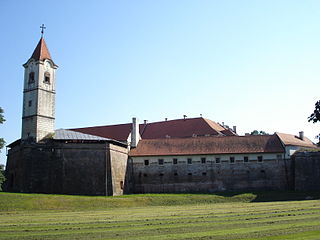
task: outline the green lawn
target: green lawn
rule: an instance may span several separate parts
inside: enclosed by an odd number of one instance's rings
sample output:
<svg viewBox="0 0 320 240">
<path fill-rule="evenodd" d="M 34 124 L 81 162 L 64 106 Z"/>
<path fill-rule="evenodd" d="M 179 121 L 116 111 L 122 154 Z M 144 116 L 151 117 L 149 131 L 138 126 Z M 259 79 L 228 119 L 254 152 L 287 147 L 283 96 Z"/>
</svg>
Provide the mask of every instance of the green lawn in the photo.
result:
<svg viewBox="0 0 320 240">
<path fill-rule="evenodd" d="M 209 195 L 203 194 L 173 194 L 133 195 L 118 197 L 88 197 L 53 195 L 0 193 L 0 239 L 320 239 L 320 200 L 282 201 L 275 201 L 263 202 L 271 197 L 284 200 L 280 193 L 261 193 L 259 202 L 258 194 L 251 193 L 241 194 Z M 303 195 L 291 193 L 284 193 L 290 198 L 296 198 Z"/>
</svg>

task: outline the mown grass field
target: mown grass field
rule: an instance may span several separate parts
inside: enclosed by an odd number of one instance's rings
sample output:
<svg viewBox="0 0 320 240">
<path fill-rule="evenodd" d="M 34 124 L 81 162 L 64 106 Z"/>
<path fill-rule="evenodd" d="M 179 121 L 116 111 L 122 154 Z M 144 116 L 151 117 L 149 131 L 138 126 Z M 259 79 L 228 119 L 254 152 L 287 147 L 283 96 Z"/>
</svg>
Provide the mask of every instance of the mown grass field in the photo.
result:
<svg viewBox="0 0 320 240">
<path fill-rule="evenodd" d="M 179 194 L 137 195 L 114 197 L 88 197 L 53 195 L 0 193 L 0 239 L 320 239 L 320 200 L 278 201 L 269 201 L 273 199 L 284 200 L 285 195 L 288 199 L 303 199 L 308 195 L 293 193 L 267 193 L 257 194 L 253 193 L 221 195 L 197 194 Z M 319 195 L 315 194 L 313 198 L 318 199 Z"/>
</svg>

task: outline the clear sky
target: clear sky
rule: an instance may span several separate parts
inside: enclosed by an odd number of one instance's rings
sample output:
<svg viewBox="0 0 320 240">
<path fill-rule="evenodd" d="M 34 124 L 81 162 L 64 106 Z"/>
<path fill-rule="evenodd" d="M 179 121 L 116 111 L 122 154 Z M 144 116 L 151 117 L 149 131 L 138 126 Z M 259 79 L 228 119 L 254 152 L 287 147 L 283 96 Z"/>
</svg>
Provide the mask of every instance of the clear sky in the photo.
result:
<svg viewBox="0 0 320 240">
<path fill-rule="evenodd" d="M 75 1 L 0 0 L 0 24 L 1 28 L 0 47 L 0 68 L 1 82 L 0 105 L 4 110 L 7 121 L 0 128 L 0 135 L 9 143 L 20 138 L 21 130 L 23 75 L 23 64 L 29 59 L 40 38 L 40 24 L 46 24 L 45 39 L 53 59 L 59 67 L 57 74 L 56 105 L 56 129 L 125 123 L 135 116 L 141 120 L 158 121 L 181 118 L 184 114 L 190 117 L 203 117 L 232 126 L 236 125 L 240 135 L 256 129 L 272 133 L 276 131 L 295 134 L 302 130 L 312 141 L 320 131 L 320 125 L 307 122 L 307 117 L 313 112 L 315 102 L 320 99 L 320 1 L 299 0 L 232 0 L 160 0 Z M 4 148 L 0 156 L 0 163 L 4 164 L 6 160 Z"/>
</svg>

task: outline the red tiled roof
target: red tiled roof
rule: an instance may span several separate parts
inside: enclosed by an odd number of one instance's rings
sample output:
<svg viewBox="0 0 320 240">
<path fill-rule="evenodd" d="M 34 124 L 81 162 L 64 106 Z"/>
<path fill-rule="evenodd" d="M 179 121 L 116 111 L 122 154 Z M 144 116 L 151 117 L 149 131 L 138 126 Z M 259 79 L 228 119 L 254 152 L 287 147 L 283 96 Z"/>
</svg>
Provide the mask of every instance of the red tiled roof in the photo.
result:
<svg viewBox="0 0 320 240">
<path fill-rule="evenodd" d="M 132 124 L 120 124 L 119 125 L 115 125 L 101 126 L 82 128 L 70 129 L 70 130 L 92 135 L 108 138 L 120 141 L 126 141 L 131 131 Z"/>
<path fill-rule="evenodd" d="M 281 133 L 276 132 L 276 133 L 282 142 L 286 145 L 298 146 L 302 147 L 306 147 L 317 148 L 317 147 L 311 140 L 306 137 L 302 138 L 304 139 L 302 140 L 297 136 L 289 134 Z"/>
<path fill-rule="evenodd" d="M 226 130 L 222 130 L 221 133 L 227 136 L 234 136 L 235 134 L 232 130 L 228 129 L 224 129 Z"/>
<path fill-rule="evenodd" d="M 150 123 L 146 125 L 141 135 L 142 139 L 149 139 L 166 138 L 170 137 L 171 138 L 179 138 L 190 137 L 195 135 L 199 136 L 210 135 L 218 135 L 221 133 L 219 132 L 220 128 L 215 122 L 216 126 L 208 124 L 207 120 L 203 118 L 188 118 L 186 119 L 181 119 L 166 121 Z M 144 127 L 144 124 L 141 125 Z"/>
<path fill-rule="evenodd" d="M 276 135 L 258 135 L 256 136 L 224 136 L 216 137 L 218 136 L 202 137 L 181 138 L 171 139 L 144 139 L 140 140 L 138 146 L 130 151 L 129 156 L 158 156 L 181 155 L 219 154 L 226 154 L 249 153 L 281 153 L 285 151 L 279 139 Z"/>
<path fill-rule="evenodd" d="M 42 60 L 48 59 L 52 60 L 48 49 L 45 42 L 44 38 L 41 38 L 38 43 L 31 57 L 32 58 L 35 60 L 39 60 L 44 61 Z"/>
<path fill-rule="evenodd" d="M 149 123 L 145 124 L 140 124 L 140 134 L 143 139 L 172 138 L 182 138 L 194 136 L 217 135 L 221 135 L 221 130 L 225 130 L 223 127 L 212 121 L 201 117 L 202 118 L 193 118 L 181 119 L 158 122 Z M 114 139 L 120 141 L 126 141 L 131 131 L 131 123 L 126 124 L 114 125 L 82 128 L 71 129 L 69 130 L 77 131 L 82 133 L 94 135 L 102 137 Z"/>
</svg>

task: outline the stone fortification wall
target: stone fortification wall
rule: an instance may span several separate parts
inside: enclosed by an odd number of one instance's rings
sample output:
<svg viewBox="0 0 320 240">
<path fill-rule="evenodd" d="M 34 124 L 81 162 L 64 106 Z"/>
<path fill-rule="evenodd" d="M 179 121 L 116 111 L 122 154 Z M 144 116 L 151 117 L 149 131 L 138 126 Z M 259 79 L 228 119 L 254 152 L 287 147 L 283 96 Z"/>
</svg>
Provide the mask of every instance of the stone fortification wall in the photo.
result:
<svg viewBox="0 0 320 240">
<path fill-rule="evenodd" d="M 294 178 L 295 190 L 302 191 L 319 191 L 320 189 L 320 152 L 299 152 L 293 155 L 294 167 L 295 165 Z"/>
<path fill-rule="evenodd" d="M 130 182 L 127 175 L 128 173 L 127 167 L 128 157 L 128 150 L 129 149 L 118 146 L 111 144 L 109 144 L 110 154 L 110 170 L 109 174 L 111 174 L 112 178 L 112 187 L 113 195 L 121 195 L 126 192 L 128 192 L 130 188 L 129 183 L 130 185 Z"/>
<path fill-rule="evenodd" d="M 5 189 L 6 191 L 21 192 L 50 193 L 61 193 L 62 189 L 61 179 L 63 167 L 62 162 L 55 157 L 55 152 L 51 145 L 40 144 L 25 143 L 16 146 L 9 150 L 7 160 Z"/>
<path fill-rule="evenodd" d="M 101 144 L 71 143 L 67 144 L 61 144 L 55 149 L 56 153 L 56 157 L 55 160 L 62 162 L 63 169 L 61 179 L 62 189 L 62 193 L 66 194 L 89 195 L 106 195 L 106 182 L 112 179 L 106 179 L 107 151 L 106 144 L 102 143 Z"/>
<path fill-rule="evenodd" d="M 9 150 L 6 169 L 7 180 L 5 185 L 6 191 L 19 192 L 50 193 L 88 195 L 117 195 L 122 194 L 125 183 L 126 170 L 127 166 L 127 149 L 107 143 L 66 143 L 53 141 L 53 142 L 44 144 L 28 143 L 23 143 L 14 147 Z"/>
<path fill-rule="evenodd" d="M 219 158 L 220 162 L 216 163 L 216 157 L 210 156 L 193 156 L 190 164 L 190 156 L 179 156 L 181 157 L 170 156 L 159 158 L 142 157 L 130 159 L 133 167 L 133 181 L 134 187 L 133 192 L 138 193 L 175 192 L 211 192 L 239 190 L 282 190 L 292 188 L 292 166 L 290 160 L 276 159 L 276 154 L 273 156 L 269 155 L 265 155 L 262 161 L 258 163 L 257 156 L 248 156 L 248 162 L 244 162 L 243 156 L 233 156 L 235 161 L 231 163 L 227 158 Z M 159 164 L 159 159 L 162 159 L 163 164 Z M 149 161 L 146 166 L 145 160 Z"/>
</svg>

